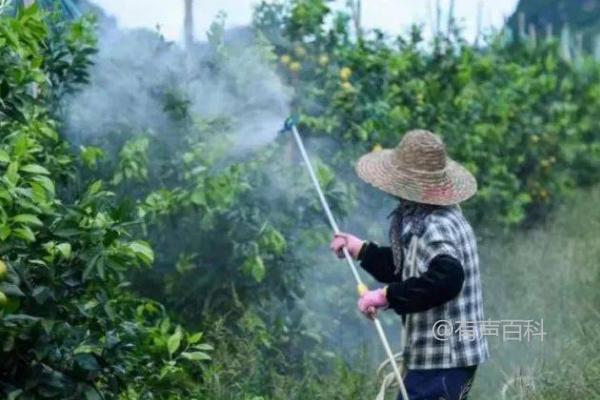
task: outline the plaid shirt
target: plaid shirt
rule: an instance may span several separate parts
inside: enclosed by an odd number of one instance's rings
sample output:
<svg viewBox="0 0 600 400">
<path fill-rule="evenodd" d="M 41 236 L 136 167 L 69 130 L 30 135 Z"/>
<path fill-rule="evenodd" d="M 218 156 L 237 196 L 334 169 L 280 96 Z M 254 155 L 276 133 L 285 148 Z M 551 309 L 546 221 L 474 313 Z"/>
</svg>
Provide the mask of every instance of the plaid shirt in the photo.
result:
<svg viewBox="0 0 600 400">
<path fill-rule="evenodd" d="M 419 236 L 413 235 L 410 221 L 403 226 L 402 239 L 406 256 L 403 260 L 402 279 L 405 280 L 412 276 L 419 276 L 425 272 L 433 259 L 440 255 L 449 255 L 459 260 L 463 267 L 465 279 L 462 289 L 457 297 L 441 305 L 419 313 L 407 314 L 405 318 L 406 340 L 404 355 L 405 366 L 409 369 L 431 369 L 467 366 L 480 364 L 489 357 L 488 345 L 485 337 L 481 333 L 479 324 L 483 321 L 483 303 L 476 240 L 472 229 L 458 206 L 438 208 L 425 217 L 423 233 Z M 442 325 L 452 328 L 434 333 L 434 327 Z M 448 321 L 448 324 L 437 321 Z"/>
</svg>

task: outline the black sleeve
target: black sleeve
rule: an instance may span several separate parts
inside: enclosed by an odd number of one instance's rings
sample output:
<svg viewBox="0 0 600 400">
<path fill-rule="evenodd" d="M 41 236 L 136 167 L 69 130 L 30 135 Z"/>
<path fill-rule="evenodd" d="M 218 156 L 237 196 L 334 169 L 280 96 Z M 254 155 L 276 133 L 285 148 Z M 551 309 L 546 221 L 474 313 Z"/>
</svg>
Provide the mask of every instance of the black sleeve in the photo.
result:
<svg viewBox="0 0 600 400">
<path fill-rule="evenodd" d="M 360 252 L 359 257 L 361 263 L 361 267 L 370 274 L 378 281 L 384 283 L 390 283 L 400 280 L 401 274 L 396 275 L 392 251 L 390 247 L 379 246 L 372 242 L 366 242 Z"/>
<path fill-rule="evenodd" d="M 387 292 L 387 298 L 391 308 L 395 310 L 398 314 L 406 314 L 410 313 L 421 312 L 440 305 L 454 298 L 460 293 L 465 279 L 463 269 L 461 264 L 456 258 L 446 255 L 441 255 L 434 258 L 429 265 L 428 270 L 419 277 L 412 277 L 402 282 L 391 283 L 388 287 Z"/>
</svg>

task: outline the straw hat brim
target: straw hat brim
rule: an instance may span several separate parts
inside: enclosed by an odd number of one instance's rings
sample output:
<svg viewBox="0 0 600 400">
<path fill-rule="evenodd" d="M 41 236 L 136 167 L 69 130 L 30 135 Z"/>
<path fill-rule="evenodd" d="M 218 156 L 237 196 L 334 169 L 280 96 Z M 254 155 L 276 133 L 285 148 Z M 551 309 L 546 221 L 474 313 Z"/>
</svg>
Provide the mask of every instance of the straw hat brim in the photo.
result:
<svg viewBox="0 0 600 400">
<path fill-rule="evenodd" d="M 356 164 L 356 172 L 362 180 L 383 191 L 398 197 L 415 202 L 436 205 L 451 205 L 461 203 L 474 195 L 477 191 L 477 183 L 475 177 L 463 166 L 447 157 L 446 169 L 433 173 L 422 171 L 416 171 L 400 168 L 393 162 L 395 158 L 394 150 L 384 149 L 363 155 Z"/>
</svg>

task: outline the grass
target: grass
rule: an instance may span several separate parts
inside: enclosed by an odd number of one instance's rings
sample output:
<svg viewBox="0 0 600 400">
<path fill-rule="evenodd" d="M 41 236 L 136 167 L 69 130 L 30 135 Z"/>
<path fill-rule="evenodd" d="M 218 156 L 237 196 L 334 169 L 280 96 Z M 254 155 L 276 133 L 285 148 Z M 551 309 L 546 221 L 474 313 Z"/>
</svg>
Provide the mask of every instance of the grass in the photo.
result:
<svg viewBox="0 0 600 400">
<path fill-rule="evenodd" d="M 362 373 L 339 357 L 334 358 L 325 369 L 310 359 L 290 360 L 288 355 L 275 351 L 265 351 L 265 346 L 252 331 L 234 333 L 216 328 L 210 333 L 217 345 L 213 354 L 213 360 L 202 374 L 202 390 L 193 399 L 204 400 L 338 400 L 374 398 L 375 384 L 370 375 Z"/>
<path fill-rule="evenodd" d="M 472 399 L 529 399 L 533 400 L 576 399 L 600 399 L 600 312 L 600 214 L 600 187 L 589 191 L 581 192 L 554 213 L 539 227 L 512 235 L 502 235 L 490 238 L 480 243 L 481 261 L 484 285 L 486 317 L 495 320 L 510 320 L 523 319 L 539 321 L 543 318 L 545 336 L 542 343 L 539 338 L 521 342 L 507 342 L 501 338 L 489 337 L 492 359 L 480 368 L 473 392 Z"/>
</svg>

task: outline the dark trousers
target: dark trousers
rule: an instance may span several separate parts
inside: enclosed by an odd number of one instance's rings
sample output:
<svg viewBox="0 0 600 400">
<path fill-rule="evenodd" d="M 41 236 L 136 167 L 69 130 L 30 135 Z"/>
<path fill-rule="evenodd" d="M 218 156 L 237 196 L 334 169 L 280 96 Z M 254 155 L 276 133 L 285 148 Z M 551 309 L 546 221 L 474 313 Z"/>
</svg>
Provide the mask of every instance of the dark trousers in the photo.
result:
<svg viewBox="0 0 600 400">
<path fill-rule="evenodd" d="M 420 370 L 408 370 L 404 378 L 404 381 L 408 394 L 410 400 L 465 400 L 472 384 L 477 366 L 442 369 Z M 401 394 L 397 400 L 402 400 Z"/>
</svg>

